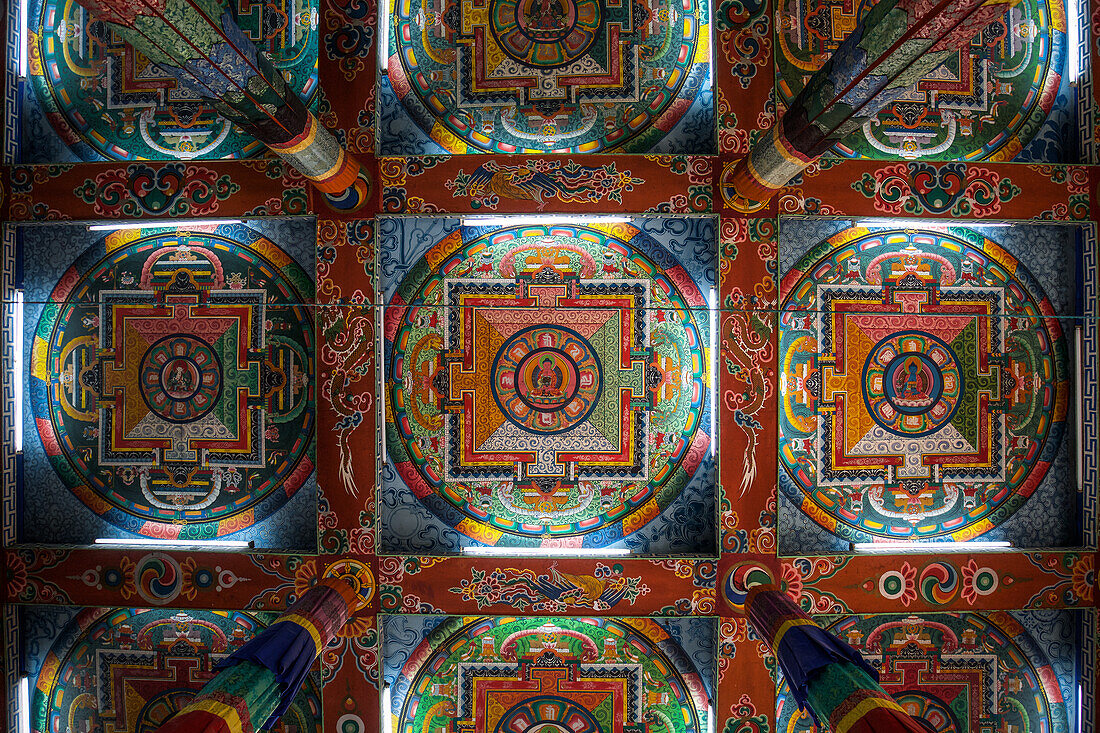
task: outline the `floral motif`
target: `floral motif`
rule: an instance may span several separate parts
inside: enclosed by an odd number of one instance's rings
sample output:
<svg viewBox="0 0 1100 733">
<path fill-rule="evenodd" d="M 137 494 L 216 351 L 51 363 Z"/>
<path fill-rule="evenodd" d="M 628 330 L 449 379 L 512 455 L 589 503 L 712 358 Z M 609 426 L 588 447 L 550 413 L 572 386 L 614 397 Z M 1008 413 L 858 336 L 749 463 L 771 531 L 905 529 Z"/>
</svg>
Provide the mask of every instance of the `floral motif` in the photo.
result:
<svg viewBox="0 0 1100 733">
<path fill-rule="evenodd" d="M 777 542 L 776 531 L 776 518 L 777 502 L 775 492 L 772 491 L 763 510 L 758 513 L 756 525 L 750 529 L 741 527 L 738 513 L 733 510 L 733 503 L 727 493 L 721 495 L 721 518 L 723 551 L 735 553 L 771 553 L 775 551 Z"/>
<path fill-rule="evenodd" d="M 784 191 L 778 198 L 779 211 L 783 214 L 798 214 L 824 216 L 833 216 L 843 213 L 833 206 L 823 203 L 818 197 L 806 196 L 798 189 Z"/>
<path fill-rule="evenodd" d="M 755 706 L 747 694 L 743 693 L 738 700 L 730 709 L 731 717 L 727 718 L 724 728 L 724 733 L 768 733 L 770 729 L 769 716 L 764 713 L 757 713 Z"/>
<path fill-rule="evenodd" d="M 380 638 L 375 617 L 362 617 L 349 620 L 338 632 L 336 640 L 324 649 L 321 658 L 322 681 L 326 685 L 334 679 L 348 660 L 353 660 L 358 674 L 377 690 L 379 686 L 379 662 Z"/>
<path fill-rule="evenodd" d="M 264 610 L 282 610 L 294 602 L 303 593 L 315 584 L 318 578 L 317 563 L 316 559 L 297 555 L 287 555 L 249 554 L 248 558 L 266 577 L 262 579 L 269 585 L 261 592 L 254 596 L 244 605 L 249 609 Z M 262 582 L 257 578 L 257 585 Z"/>
<path fill-rule="evenodd" d="M 1091 553 L 1028 553 L 1024 556 L 1030 563 L 1045 574 L 1054 576 L 1058 580 L 1035 594 L 1025 603 L 1025 608 L 1040 608 L 1084 606 L 1090 605 L 1093 601 L 1095 582 L 1094 559 Z"/>
<path fill-rule="evenodd" d="M 1008 585 L 1015 581 L 1011 576 L 1006 575 L 1002 578 L 997 571 L 985 566 L 979 567 L 976 561 L 972 558 L 962 568 L 961 572 L 962 578 L 962 586 L 961 595 L 964 601 L 972 605 L 981 597 L 990 595 L 995 592 L 1001 583 Z"/>
<path fill-rule="evenodd" d="M 97 214 L 111 217 L 148 215 L 155 216 L 207 215 L 218 211 L 221 203 L 240 190 L 240 186 L 232 181 L 230 176 L 205 167 L 180 163 L 169 163 L 159 167 L 143 164 L 135 164 L 122 168 L 114 168 L 87 179 L 73 193 L 86 203 L 92 205 Z"/>
<path fill-rule="evenodd" d="M 906 609 L 917 597 L 916 568 L 908 562 L 904 562 L 899 569 L 887 571 L 880 576 L 877 581 L 870 579 L 864 582 L 863 587 L 867 590 L 872 590 L 876 588 L 881 595 L 888 600 L 895 600 L 901 603 Z"/>
<path fill-rule="evenodd" d="M 760 70 L 766 68 L 770 62 L 772 41 L 768 5 L 764 0 L 722 0 L 717 7 L 716 20 L 720 47 L 742 89 L 748 89 L 752 80 Z"/>
<path fill-rule="evenodd" d="M 852 189 L 871 199 L 876 210 L 893 215 L 910 215 L 925 214 L 986 217 L 999 213 L 1002 206 L 1020 194 L 1022 189 L 1005 176 L 990 169 L 958 163 L 937 164 L 910 162 L 886 166 L 863 174 L 860 180 L 851 184 Z"/>
<path fill-rule="evenodd" d="M 714 589 L 717 577 L 717 564 L 711 560 L 673 559 L 650 560 L 654 565 L 673 572 L 679 578 L 685 579 L 691 578 L 696 587 Z"/>
<path fill-rule="evenodd" d="M 851 612 L 849 606 L 832 592 L 822 590 L 815 586 L 821 581 L 830 578 L 847 565 L 851 558 L 842 556 L 828 557 L 799 557 L 783 563 L 780 587 L 792 597 L 805 612 L 814 614 Z"/>
<path fill-rule="evenodd" d="M 72 605 L 69 595 L 59 586 L 53 582 L 42 578 L 38 574 L 62 563 L 69 555 L 68 551 L 48 549 L 24 549 L 20 550 L 8 550 L 5 555 L 6 575 L 6 597 L 17 601 L 41 604 L 56 603 Z"/>
</svg>

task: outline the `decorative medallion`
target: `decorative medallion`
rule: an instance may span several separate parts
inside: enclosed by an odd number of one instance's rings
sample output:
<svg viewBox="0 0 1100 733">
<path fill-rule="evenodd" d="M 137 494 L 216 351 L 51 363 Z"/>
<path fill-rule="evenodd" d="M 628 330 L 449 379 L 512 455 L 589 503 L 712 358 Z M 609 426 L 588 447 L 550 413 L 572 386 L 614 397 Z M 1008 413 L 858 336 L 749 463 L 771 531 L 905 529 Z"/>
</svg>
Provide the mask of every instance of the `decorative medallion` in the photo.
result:
<svg viewBox="0 0 1100 733">
<path fill-rule="evenodd" d="M 490 28 L 502 51 L 521 64 L 534 67 L 553 68 L 562 67 L 576 60 L 590 48 L 602 29 L 603 6 L 599 0 L 492 0 L 490 7 Z"/>
<path fill-rule="evenodd" d="M 214 674 L 213 667 L 267 626 L 258 616 L 232 611 L 121 609 L 90 608 L 79 613 L 63 630 L 46 656 L 32 695 L 31 731 L 113 731 L 117 733 L 150 733 L 188 704 Z M 289 709 L 272 729 L 272 733 L 321 733 L 320 687 L 309 676 Z"/>
<path fill-rule="evenodd" d="M 148 535 L 188 538 L 215 537 L 247 527 L 280 508 L 312 473 L 315 420 L 312 315 L 305 305 L 312 299 L 313 283 L 304 270 L 273 243 L 244 226 L 228 226 L 211 233 L 177 231 L 145 235 L 125 230 L 113 233 L 82 255 L 58 282 L 37 325 L 31 363 L 32 403 L 40 436 L 53 467 L 70 489 L 97 513 L 120 528 Z"/>
<path fill-rule="evenodd" d="M 880 684 L 910 715 L 925 720 L 936 733 L 964 733 L 968 731 L 1068 731 L 1067 711 L 1058 679 L 1049 659 L 1020 623 L 1007 612 L 987 613 L 943 613 L 914 616 L 846 616 L 830 625 L 827 629 L 860 651 L 865 659 L 880 672 Z M 777 704 L 777 730 L 795 733 L 817 731 L 808 714 L 801 713 L 785 682 L 781 684 Z"/>
<path fill-rule="evenodd" d="M 119 39 L 109 27 L 90 16 L 82 6 L 71 0 L 32 0 L 31 17 L 36 19 L 32 27 L 29 75 L 38 100 L 59 137 L 83 160 L 150 160 L 240 158 L 257 154 L 265 148 L 206 106 L 141 54 Z M 318 77 L 317 0 L 282 0 L 261 4 L 240 0 L 234 4 L 236 21 L 249 39 L 267 53 L 274 65 L 307 102 L 316 94 Z"/>
<path fill-rule="evenodd" d="M 374 575 L 367 564 L 351 559 L 344 559 L 333 562 L 325 567 L 322 577 L 327 578 L 340 578 L 349 584 L 354 590 L 360 601 L 359 609 L 365 608 L 373 597 L 375 592 L 376 586 Z"/>
<path fill-rule="evenodd" d="M 920 331 L 907 331 L 889 336 L 874 346 L 864 368 L 864 400 L 873 419 L 884 428 L 899 435 L 918 436 L 934 432 L 950 420 L 959 404 L 961 385 L 959 366 L 950 346 L 932 334 Z"/>
<path fill-rule="evenodd" d="M 975 36 L 971 43 L 922 79 L 903 96 L 833 148 L 843 156 L 880 159 L 1011 160 L 1033 139 L 1051 111 L 1057 97 L 1066 55 L 1066 19 L 1062 3 L 1045 0 L 1026 0 L 1006 7 L 1004 15 Z M 875 1 L 854 3 L 837 0 L 787 0 L 777 14 L 777 92 L 787 105 L 875 5 Z"/>
<path fill-rule="evenodd" d="M 821 526 L 850 541 L 947 537 L 963 540 L 980 535 L 1004 521 L 1034 492 L 1058 450 L 1065 424 L 1069 390 L 1067 356 L 1060 325 L 1038 282 L 1008 252 L 973 231 L 958 229 L 940 232 L 878 231 L 852 227 L 810 250 L 784 278 L 781 329 L 780 485 L 785 493 Z"/>
<path fill-rule="evenodd" d="M 568 618 L 493 618 L 467 619 L 450 617 L 409 656 L 395 689 L 395 701 L 405 695 L 394 729 L 400 733 L 443 729 L 487 733 L 599 733 L 609 731 L 646 730 L 657 720 L 667 733 L 699 733 L 705 730 L 708 698 L 701 676 L 683 650 L 660 625 L 648 619 Z"/>
<path fill-rule="evenodd" d="M 399 478 L 431 512 L 475 540 L 489 544 L 536 544 L 571 537 L 576 544 L 606 547 L 658 516 L 693 477 L 710 446 L 709 305 L 700 284 L 653 239 L 628 223 L 604 226 L 521 226 L 493 231 L 463 227 L 440 240 L 409 270 L 389 300 L 385 318 L 385 370 L 387 451 Z"/>
<path fill-rule="evenodd" d="M 700 92 L 710 87 L 709 10 L 706 0 L 688 0 L 652 8 L 639 3 L 598 0 L 448 0 L 438 5 L 415 0 L 393 5 L 387 72 L 390 84 L 414 122 L 447 152 L 552 153 L 587 153 L 615 149 L 625 152 L 647 152 L 683 119 Z"/>
<path fill-rule="evenodd" d="M 499 409 L 515 424 L 529 432 L 560 433 L 583 423 L 597 403 L 602 389 L 601 365 L 591 345 L 582 335 L 567 328 L 548 326 L 534 326 L 517 332 L 501 347 L 494 360 L 491 388 Z"/>
</svg>

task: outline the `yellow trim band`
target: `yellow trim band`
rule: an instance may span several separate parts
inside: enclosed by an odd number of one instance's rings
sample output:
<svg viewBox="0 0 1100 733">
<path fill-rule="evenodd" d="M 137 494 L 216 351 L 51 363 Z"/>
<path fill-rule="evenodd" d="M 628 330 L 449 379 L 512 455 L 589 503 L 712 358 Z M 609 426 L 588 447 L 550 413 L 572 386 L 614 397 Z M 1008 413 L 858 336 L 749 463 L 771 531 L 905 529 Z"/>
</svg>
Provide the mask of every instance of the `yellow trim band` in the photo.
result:
<svg viewBox="0 0 1100 733">
<path fill-rule="evenodd" d="M 336 177 L 345 163 L 346 157 L 346 152 L 341 145 L 338 149 L 338 154 L 336 163 L 329 169 L 322 173 L 311 177 L 311 179 L 320 182 L 324 182 Z"/>
<path fill-rule="evenodd" d="M 278 145 L 269 145 L 273 150 L 280 153 L 292 155 L 301 151 L 313 144 L 317 134 L 318 122 L 314 115 L 310 114 L 307 121 L 307 129 L 304 131 L 305 137 L 298 136 L 287 143 L 285 147 Z M 295 143 L 292 140 L 301 138 L 299 142 Z"/>
<path fill-rule="evenodd" d="M 189 711 L 199 711 L 209 713 L 224 720 L 232 733 L 243 733 L 243 726 L 238 709 L 219 701 L 207 698 L 187 706 L 184 712 Z"/>
<path fill-rule="evenodd" d="M 871 697 L 863 700 L 843 717 L 834 729 L 834 733 L 845 733 L 871 710 L 878 708 L 893 709 L 904 715 L 908 715 L 899 705 L 891 699 L 884 697 Z"/>
<path fill-rule="evenodd" d="M 287 614 L 278 620 L 292 623 L 298 625 L 307 631 L 312 638 L 315 646 L 315 655 L 320 653 L 323 649 L 324 645 L 322 641 L 320 633 L 316 626 L 308 619 L 297 614 Z"/>
<path fill-rule="evenodd" d="M 772 646 L 773 650 L 777 650 L 785 634 L 792 628 L 798 626 L 812 626 L 817 627 L 817 625 L 813 620 L 806 618 L 796 618 L 784 622 L 775 635 Z"/>
</svg>

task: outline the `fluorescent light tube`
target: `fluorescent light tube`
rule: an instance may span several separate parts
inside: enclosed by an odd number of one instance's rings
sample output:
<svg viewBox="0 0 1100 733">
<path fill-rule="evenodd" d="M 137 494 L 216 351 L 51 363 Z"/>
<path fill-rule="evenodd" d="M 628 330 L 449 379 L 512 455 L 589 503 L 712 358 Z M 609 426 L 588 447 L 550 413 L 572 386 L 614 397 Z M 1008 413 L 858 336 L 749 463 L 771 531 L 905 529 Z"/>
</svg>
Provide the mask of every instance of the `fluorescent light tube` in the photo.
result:
<svg viewBox="0 0 1100 733">
<path fill-rule="evenodd" d="M 386 73 L 388 68 L 389 38 L 390 8 L 390 2 L 393 0 L 380 0 L 378 7 L 378 34 L 379 38 L 378 59 L 379 69 L 382 73 Z"/>
<path fill-rule="evenodd" d="M 382 695 L 381 714 L 382 720 L 382 727 L 383 733 L 392 733 L 392 693 L 390 684 L 387 684 L 383 686 Z"/>
<path fill-rule="evenodd" d="M 116 538 L 96 538 L 95 545 L 168 549 L 252 549 L 253 541 L 213 540 L 204 541 L 200 540 L 181 540 L 141 538 L 136 539 Z"/>
<path fill-rule="evenodd" d="M 15 393 L 15 401 L 13 410 L 14 448 L 17 453 L 23 450 L 23 389 L 25 376 L 24 369 L 24 324 L 23 320 L 24 298 L 24 290 L 15 290 L 13 306 L 13 332 L 12 336 L 13 358 L 13 385 Z"/>
<path fill-rule="evenodd" d="M 18 74 L 20 78 L 26 78 L 28 74 L 28 64 L 29 50 L 28 46 L 30 38 L 29 29 L 29 4 L 28 0 L 19 0 L 19 21 Z"/>
<path fill-rule="evenodd" d="M 30 723 L 31 714 L 29 682 L 29 678 L 25 676 L 20 679 L 18 690 L 18 707 L 17 711 L 19 720 L 18 723 L 20 733 L 30 733 L 31 726 Z"/>
<path fill-rule="evenodd" d="M 1077 325 L 1074 330 L 1075 352 L 1074 356 L 1075 400 L 1075 440 L 1078 452 L 1076 463 L 1076 478 L 1078 492 L 1084 493 L 1084 467 L 1085 459 L 1083 437 L 1084 439 L 1084 361 L 1083 330 L 1081 325 Z"/>
<path fill-rule="evenodd" d="M 627 548 L 577 548 L 555 547 L 508 547 L 486 546 L 468 546 L 463 548 L 463 553 L 467 555 L 533 557 L 581 557 L 622 556 L 631 554 L 631 550 Z"/>
<path fill-rule="evenodd" d="M 1079 0 L 1067 0 L 1065 9 L 1066 13 L 1067 33 L 1067 71 L 1069 80 L 1072 84 L 1078 82 L 1081 75 L 1080 64 L 1080 44 L 1081 32 L 1079 12 Z"/>
<path fill-rule="evenodd" d="M 123 222 L 112 224 L 96 224 L 87 226 L 88 231 L 110 231 L 128 229 L 161 228 L 186 228 L 192 226 L 212 226 L 244 223 L 239 219 L 202 219 L 180 220 L 169 219 L 161 221 Z"/>
<path fill-rule="evenodd" d="M 957 226 L 973 227 L 977 226 L 984 227 L 1004 227 L 1013 226 L 1012 222 L 988 222 L 980 220 L 928 219 L 867 218 L 854 220 L 854 225 L 864 227 L 877 227 L 893 229 L 926 228 Z"/>
<path fill-rule="evenodd" d="M 518 216 L 467 216 L 462 218 L 462 224 L 466 226 L 497 226 L 502 227 L 532 225 L 559 225 L 601 223 L 629 223 L 630 217 L 614 216 L 581 216 L 565 214 L 558 215 Z"/>
<path fill-rule="evenodd" d="M 964 552 L 1011 548 L 1011 543 L 1007 541 L 973 541 L 971 542 L 877 542 L 851 543 L 851 550 L 860 553 L 911 553 L 934 552 Z"/>
</svg>

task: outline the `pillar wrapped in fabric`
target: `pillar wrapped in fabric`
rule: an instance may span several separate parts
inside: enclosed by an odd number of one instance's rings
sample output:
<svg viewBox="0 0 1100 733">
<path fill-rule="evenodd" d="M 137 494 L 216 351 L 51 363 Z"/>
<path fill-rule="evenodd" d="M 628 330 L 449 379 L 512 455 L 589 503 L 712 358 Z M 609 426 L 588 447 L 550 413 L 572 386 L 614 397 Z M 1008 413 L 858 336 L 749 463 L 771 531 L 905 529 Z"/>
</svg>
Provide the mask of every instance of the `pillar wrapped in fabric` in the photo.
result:
<svg viewBox="0 0 1100 733">
<path fill-rule="evenodd" d="M 827 724 L 832 733 L 929 733 L 933 729 L 923 721 L 911 717 L 879 685 L 877 671 L 866 662 L 857 651 L 818 625 L 784 592 L 771 585 L 762 585 L 749 589 L 745 600 L 745 609 L 753 629 L 770 645 L 793 695 L 803 709 L 807 710 L 818 725 Z"/>
<path fill-rule="evenodd" d="M 325 578 L 307 592 L 270 626 L 216 666 L 220 671 L 199 693 L 192 702 L 158 729 L 158 733 L 246 733 L 273 725 L 291 704 L 316 658 L 361 604 L 362 596 L 342 578 Z"/>
<path fill-rule="evenodd" d="M 360 163 L 348 153 L 287 84 L 283 76 L 241 30 L 224 0 L 151 0 L 139 3 L 122 0 L 80 0 L 80 4 L 116 31 L 127 42 L 174 79 L 179 86 L 216 109 L 223 116 L 260 141 L 304 175 L 338 209 L 352 210 L 366 201 L 370 193 L 370 177 Z"/>
<path fill-rule="evenodd" d="M 988 24 L 1012 8 L 1019 0 L 881 0 L 862 19 L 823 66 L 815 72 L 787 110 L 738 164 L 726 184 L 733 192 L 727 197 L 732 208 L 746 214 L 764 207 L 775 191 L 790 181 L 837 142 L 876 115 L 883 108 L 908 93 L 911 86 L 955 54 Z"/>
</svg>

